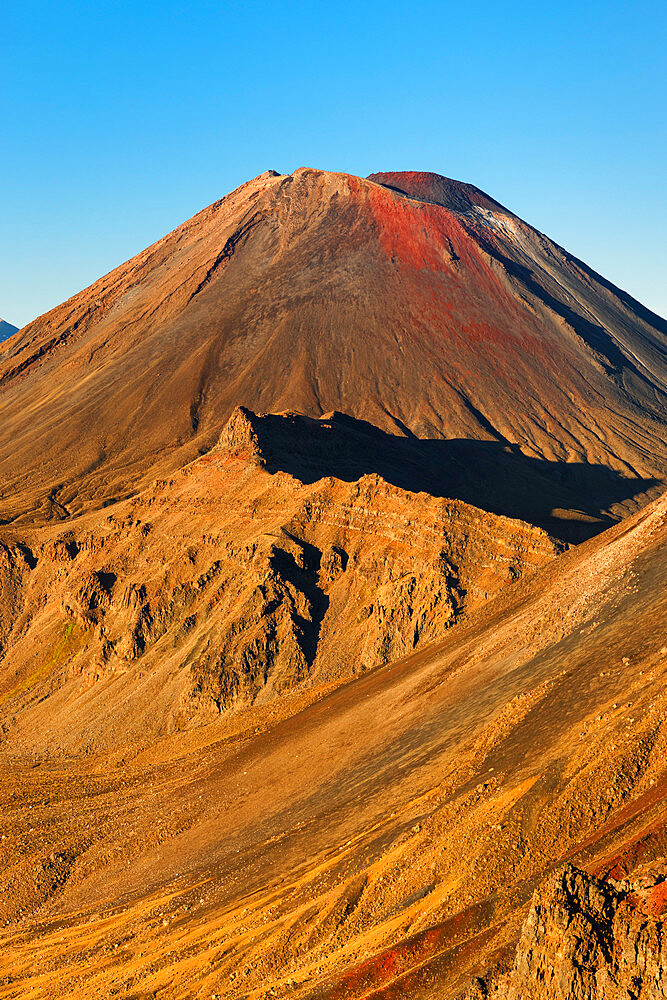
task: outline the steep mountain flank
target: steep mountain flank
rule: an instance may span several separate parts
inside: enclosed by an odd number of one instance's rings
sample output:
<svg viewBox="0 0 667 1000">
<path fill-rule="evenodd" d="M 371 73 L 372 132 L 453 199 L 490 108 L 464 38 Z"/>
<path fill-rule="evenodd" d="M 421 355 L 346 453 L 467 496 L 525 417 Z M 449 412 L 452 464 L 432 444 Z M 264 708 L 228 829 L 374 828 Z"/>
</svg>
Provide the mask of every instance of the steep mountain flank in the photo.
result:
<svg viewBox="0 0 667 1000">
<path fill-rule="evenodd" d="M 666 324 L 473 187 L 433 175 L 385 174 L 370 180 L 302 168 L 284 177 L 271 171 L 242 186 L 70 300 L 30 324 L 0 350 L 0 516 L 5 522 L 67 516 L 133 493 L 210 449 L 237 404 L 265 413 L 293 409 L 315 418 L 336 410 L 406 438 L 488 445 L 471 453 L 484 479 L 503 448 L 514 452 L 516 459 L 580 467 L 583 481 L 566 519 L 589 506 L 614 518 L 654 495 L 665 476 Z M 610 491 L 606 469 L 623 482 Z"/>
<path fill-rule="evenodd" d="M 0 974 L 9 994 L 87 1000 L 92 995 L 253 998 L 288 1000 L 442 1000 L 460 995 L 505 962 L 511 966 L 532 894 L 568 862 L 626 893 L 623 884 L 667 857 L 666 699 L 667 651 L 661 625 L 667 615 L 667 499 L 661 499 L 619 525 L 552 560 L 445 630 L 443 641 L 323 692 L 312 689 L 221 715 L 208 726 L 172 734 L 147 747 L 142 739 L 105 754 L 94 735 L 87 753 L 59 754 L 51 749 L 80 708 L 74 692 L 30 706 L 36 737 L 18 724 L 6 734 L 0 795 L 4 839 L 0 839 Z M 226 464 L 237 467 L 240 457 L 217 452 L 175 482 L 169 505 L 148 508 L 156 537 L 173 525 L 178 546 L 179 496 L 207 500 L 206 479 L 223 483 L 206 531 L 213 535 L 225 506 L 243 540 L 251 535 L 250 518 L 223 489 Z M 274 533 L 294 508 L 285 500 L 290 489 L 316 512 L 328 490 L 355 518 L 390 501 L 404 528 L 410 516 L 389 487 L 369 483 L 373 504 L 343 483 L 304 488 L 285 479 L 279 518 L 268 518 L 256 488 L 258 520 Z M 83 599 L 88 615 L 114 601 L 116 548 L 110 542 L 105 569 L 91 560 Z M 637 918 L 622 941 L 647 943 L 661 925 L 651 916 Z M 564 926 L 545 895 L 544 942 L 553 949 Z M 127 723 L 114 692 L 124 677 L 99 685 L 119 731 Z M 592 915 L 597 889 L 569 893 Z M 606 948 L 612 911 L 595 925 Z M 48 529 L 67 560 L 75 549 Z M 272 478 L 251 461 L 246 476 Z M 312 545 L 321 537 L 313 519 L 307 526 Z M 158 694 L 151 709 L 159 719 L 164 705 Z"/>
</svg>

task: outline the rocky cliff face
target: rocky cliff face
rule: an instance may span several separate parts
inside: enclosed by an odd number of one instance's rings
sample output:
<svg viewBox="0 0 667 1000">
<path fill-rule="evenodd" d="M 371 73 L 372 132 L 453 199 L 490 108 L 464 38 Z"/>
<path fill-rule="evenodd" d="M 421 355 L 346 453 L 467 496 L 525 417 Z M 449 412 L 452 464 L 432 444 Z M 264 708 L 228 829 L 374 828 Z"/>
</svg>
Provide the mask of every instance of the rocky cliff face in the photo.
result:
<svg viewBox="0 0 667 1000">
<path fill-rule="evenodd" d="M 667 876 L 664 866 L 657 866 L 644 874 L 622 882 L 604 882 L 568 864 L 553 875 L 535 895 L 518 944 L 514 966 L 510 974 L 493 983 L 479 985 L 476 996 L 510 1000 L 655 1000 L 667 997 Z"/>
<path fill-rule="evenodd" d="M 402 657 L 441 637 L 452 624 L 508 584 L 547 562 L 564 548 L 540 529 L 456 502 L 402 490 L 371 474 L 349 483 L 329 476 L 307 484 L 283 472 L 268 472 L 265 452 L 272 447 L 257 417 L 246 409 L 235 411 L 215 448 L 171 478 L 108 510 L 47 528 L 13 532 L 0 551 L 0 663 L 0 721 L 7 735 L 23 732 L 22 739 L 58 747 L 91 739 L 116 740 L 169 732 L 304 687 L 331 684 Z M 62 721 L 51 700 L 51 738 L 37 721 L 50 699 L 71 701 Z M 86 717 L 76 734 L 78 711 Z"/>
</svg>

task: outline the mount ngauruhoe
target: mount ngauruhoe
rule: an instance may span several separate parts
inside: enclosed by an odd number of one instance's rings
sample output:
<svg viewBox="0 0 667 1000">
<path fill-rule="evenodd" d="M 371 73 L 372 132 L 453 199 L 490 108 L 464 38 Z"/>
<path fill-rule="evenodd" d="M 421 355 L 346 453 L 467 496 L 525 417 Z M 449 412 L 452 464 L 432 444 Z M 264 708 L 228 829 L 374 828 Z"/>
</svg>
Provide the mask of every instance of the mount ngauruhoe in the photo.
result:
<svg viewBox="0 0 667 1000">
<path fill-rule="evenodd" d="M 464 478 L 462 499 L 523 518 L 535 503 L 534 520 L 557 532 L 560 520 L 568 537 L 589 533 L 648 497 L 667 469 L 665 438 L 667 324 L 476 188 L 429 174 L 377 174 L 367 179 L 302 168 L 285 177 L 270 171 L 231 193 L 75 297 L 28 325 L 0 351 L 0 516 L 5 522 L 58 516 L 111 502 L 184 465 L 214 444 L 235 405 L 261 412 L 294 410 L 315 418 L 334 410 L 367 421 L 387 434 L 439 444 L 428 463 L 440 479 L 439 493 L 451 496 Z M 493 498 L 507 454 L 515 456 L 513 478 L 505 508 Z M 544 491 L 556 493 L 554 521 L 544 519 Z"/>
<path fill-rule="evenodd" d="M 384 173 L 366 178 L 302 169 L 288 176 L 269 171 L 231 193 L 119 268 L 0 344 L 0 997 L 275 1000 L 439 1000 L 464 996 L 546 1000 L 663 996 L 667 905 L 667 497 L 667 324 L 479 190 L 432 174 Z"/>
</svg>

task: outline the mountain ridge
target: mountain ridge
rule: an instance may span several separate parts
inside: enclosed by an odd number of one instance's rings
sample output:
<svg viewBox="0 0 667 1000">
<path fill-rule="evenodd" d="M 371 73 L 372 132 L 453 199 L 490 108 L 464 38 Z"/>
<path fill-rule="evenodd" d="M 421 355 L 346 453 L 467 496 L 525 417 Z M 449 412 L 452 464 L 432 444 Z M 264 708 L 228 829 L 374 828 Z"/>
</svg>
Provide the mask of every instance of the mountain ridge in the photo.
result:
<svg viewBox="0 0 667 1000">
<path fill-rule="evenodd" d="M 305 483 L 289 473 L 266 467 L 254 426 L 258 420 L 239 410 L 232 415 L 216 447 L 171 477 L 110 508 L 38 527 L 4 529 L 0 544 L 0 712 L 0 741 L 54 755 L 85 743 L 106 746 L 129 739 L 152 739 L 303 690 L 320 690 L 424 647 L 511 581 L 532 573 L 566 547 L 533 525 L 488 513 L 462 502 L 406 491 L 370 473 L 348 482 L 327 475 Z"/>
</svg>

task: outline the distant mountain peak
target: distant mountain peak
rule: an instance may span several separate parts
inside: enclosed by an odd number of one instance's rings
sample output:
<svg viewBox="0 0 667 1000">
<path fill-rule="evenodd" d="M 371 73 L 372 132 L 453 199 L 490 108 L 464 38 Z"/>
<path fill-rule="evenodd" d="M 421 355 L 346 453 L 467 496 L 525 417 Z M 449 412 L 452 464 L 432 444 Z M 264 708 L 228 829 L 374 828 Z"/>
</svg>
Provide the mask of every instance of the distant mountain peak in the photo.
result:
<svg viewBox="0 0 667 1000">
<path fill-rule="evenodd" d="M 0 341 L 3 341 L 7 339 L 17 332 L 19 328 L 8 322 L 0 318 Z"/>
</svg>

